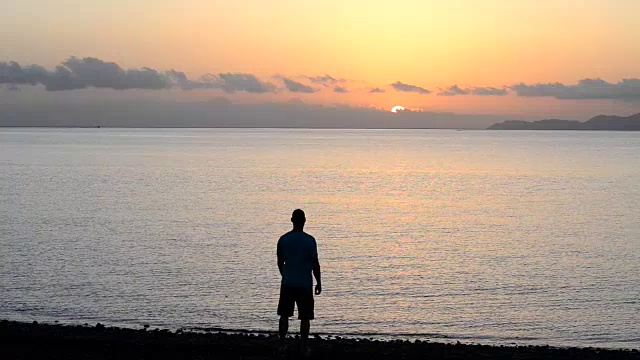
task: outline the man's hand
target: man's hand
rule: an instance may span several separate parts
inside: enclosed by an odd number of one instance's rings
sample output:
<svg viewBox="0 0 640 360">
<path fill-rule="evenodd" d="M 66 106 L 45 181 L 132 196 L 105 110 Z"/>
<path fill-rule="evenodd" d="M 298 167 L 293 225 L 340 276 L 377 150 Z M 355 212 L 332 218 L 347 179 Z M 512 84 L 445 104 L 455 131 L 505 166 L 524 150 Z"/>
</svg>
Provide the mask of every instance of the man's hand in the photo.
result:
<svg viewBox="0 0 640 360">
<path fill-rule="evenodd" d="M 320 295 L 322 291 L 322 287 L 321 284 L 317 284 L 315 287 L 315 295 Z"/>
</svg>

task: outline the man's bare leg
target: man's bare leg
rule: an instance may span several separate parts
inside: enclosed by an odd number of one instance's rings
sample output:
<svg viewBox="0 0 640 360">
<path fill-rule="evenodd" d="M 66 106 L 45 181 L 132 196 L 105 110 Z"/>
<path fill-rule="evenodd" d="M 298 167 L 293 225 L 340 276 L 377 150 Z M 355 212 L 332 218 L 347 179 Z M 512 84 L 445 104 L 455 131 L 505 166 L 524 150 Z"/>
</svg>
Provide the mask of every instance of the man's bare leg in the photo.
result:
<svg viewBox="0 0 640 360">
<path fill-rule="evenodd" d="M 281 316 L 280 319 L 279 323 L 279 327 L 280 345 L 284 347 L 285 343 L 286 336 L 288 332 L 289 319 L 285 316 Z"/>
<path fill-rule="evenodd" d="M 301 342 L 302 347 L 305 351 L 307 348 L 307 341 L 309 336 L 310 326 L 310 321 L 307 319 L 302 319 L 301 322 L 300 326 Z"/>
</svg>

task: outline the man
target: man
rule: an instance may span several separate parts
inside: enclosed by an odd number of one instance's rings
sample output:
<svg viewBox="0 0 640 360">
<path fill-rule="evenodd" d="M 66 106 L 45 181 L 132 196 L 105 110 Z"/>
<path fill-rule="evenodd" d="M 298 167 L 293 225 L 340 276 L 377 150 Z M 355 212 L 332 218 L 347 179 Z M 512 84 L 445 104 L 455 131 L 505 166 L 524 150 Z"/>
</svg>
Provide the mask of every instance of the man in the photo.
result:
<svg viewBox="0 0 640 360">
<path fill-rule="evenodd" d="M 301 321 L 300 328 L 302 350 L 308 354 L 307 343 L 310 326 L 310 320 L 314 319 L 313 278 L 312 273 L 316 280 L 315 294 L 319 296 L 322 290 L 321 281 L 321 275 L 315 238 L 303 231 L 306 220 L 304 211 L 297 209 L 292 212 L 291 220 L 294 229 L 280 237 L 277 246 L 277 257 L 278 267 L 282 278 L 278 308 L 278 315 L 280 315 L 279 330 L 281 348 L 285 347 L 285 341 L 288 330 L 288 323 L 289 317 L 293 316 L 294 308 L 294 303 L 297 304 L 298 317 Z"/>
</svg>

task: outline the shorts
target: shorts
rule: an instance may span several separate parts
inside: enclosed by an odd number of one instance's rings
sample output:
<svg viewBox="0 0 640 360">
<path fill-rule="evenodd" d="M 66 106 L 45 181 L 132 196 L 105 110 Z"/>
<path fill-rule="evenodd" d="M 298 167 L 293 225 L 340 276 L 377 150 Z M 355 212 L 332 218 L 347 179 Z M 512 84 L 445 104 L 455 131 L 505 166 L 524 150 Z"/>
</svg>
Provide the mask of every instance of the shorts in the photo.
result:
<svg viewBox="0 0 640 360">
<path fill-rule="evenodd" d="M 293 316 L 294 310 L 294 303 L 297 304 L 298 314 L 298 319 L 303 320 L 310 320 L 314 319 L 314 307 L 313 288 L 311 287 L 306 288 L 294 287 L 283 285 L 281 285 L 280 291 L 280 295 L 277 314 L 281 316 L 288 317 Z"/>
</svg>

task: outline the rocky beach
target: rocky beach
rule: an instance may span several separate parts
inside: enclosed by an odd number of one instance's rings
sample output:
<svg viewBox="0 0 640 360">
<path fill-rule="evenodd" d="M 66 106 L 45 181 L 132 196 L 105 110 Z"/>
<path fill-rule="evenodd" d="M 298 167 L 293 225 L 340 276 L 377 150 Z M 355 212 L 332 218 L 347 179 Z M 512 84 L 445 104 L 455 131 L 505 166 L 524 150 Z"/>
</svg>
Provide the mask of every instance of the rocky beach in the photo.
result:
<svg viewBox="0 0 640 360">
<path fill-rule="evenodd" d="M 171 331 L 164 329 L 134 329 L 107 327 L 101 324 L 77 326 L 55 324 L 25 323 L 2 320 L 0 324 L 0 358 L 5 359 L 292 359 L 301 358 L 295 337 L 289 338 L 289 348 L 283 352 L 278 352 L 278 340 L 276 334 L 265 334 Z M 474 344 L 449 344 L 424 341 L 386 341 L 346 338 L 335 336 L 330 338 L 315 336 L 310 341 L 311 359 L 488 359 L 640 359 L 640 352 L 636 349 L 560 348 L 545 346 L 493 346 Z"/>
</svg>

